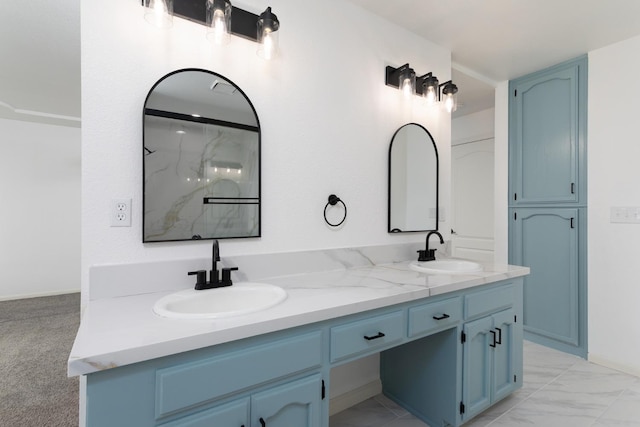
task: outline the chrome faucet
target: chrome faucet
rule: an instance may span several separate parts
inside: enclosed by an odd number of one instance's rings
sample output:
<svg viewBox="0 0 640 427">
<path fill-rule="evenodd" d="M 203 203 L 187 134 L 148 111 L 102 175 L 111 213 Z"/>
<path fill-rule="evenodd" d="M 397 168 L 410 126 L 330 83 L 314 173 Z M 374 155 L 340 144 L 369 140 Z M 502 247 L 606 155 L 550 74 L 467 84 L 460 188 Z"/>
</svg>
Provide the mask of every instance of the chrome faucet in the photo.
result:
<svg viewBox="0 0 640 427">
<path fill-rule="evenodd" d="M 429 239 L 431 235 L 436 234 L 439 238 L 441 244 L 444 244 L 444 240 L 441 234 L 437 231 L 432 231 L 427 234 L 425 244 L 425 249 L 416 251 L 419 253 L 418 261 L 431 261 L 435 260 L 435 251 L 438 249 L 429 249 Z"/>
<path fill-rule="evenodd" d="M 210 271 L 210 280 L 206 282 L 206 270 L 201 270 L 188 272 L 188 275 L 196 275 L 197 277 L 195 288 L 197 290 L 211 289 L 214 288 L 230 286 L 233 284 L 231 277 L 231 271 L 238 270 L 238 267 L 222 268 L 222 277 L 221 280 L 217 267 L 217 262 L 220 261 L 219 245 L 218 240 L 214 238 L 212 248 L 212 267 Z"/>
</svg>

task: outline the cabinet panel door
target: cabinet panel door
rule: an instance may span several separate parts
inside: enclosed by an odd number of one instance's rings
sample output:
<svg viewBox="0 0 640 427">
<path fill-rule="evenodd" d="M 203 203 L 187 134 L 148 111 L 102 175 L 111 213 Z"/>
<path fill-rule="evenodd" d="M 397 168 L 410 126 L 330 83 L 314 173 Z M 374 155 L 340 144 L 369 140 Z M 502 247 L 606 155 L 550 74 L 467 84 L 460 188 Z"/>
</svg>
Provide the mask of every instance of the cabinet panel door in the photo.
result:
<svg viewBox="0 0 640 427">
<path fill-rule="evenodd" d="M 524 278 L 524 331 L 552 339 L 558 342 L 575 346 L 579 345 L 578 328 L 579 315 L 578 262 L 578 230 L 579 210 L 566 208 L 532 208 L 512 210 L 512 244 L 510 248 L 512 254 L 511 263 L 530 267 L 532 273 Z"/>
<path fill-rule="evenodd" d="M 515 376 L 516 372 L 514 364 L 514 309 L 509 309 L 493 315 L 493 322 L 494 330 L 497 334 L 496 345 L 493 351 L 494 360 L 493 373 L 493 396 L 492 401 L 496 401 L 505 397 L 517 388 L 516 380 Z"/>
<path fill-rule="evenodd" d="M 288 383 L 253 395 L 251 399 L 251 427 L 320 427 L 322 418 L 321 409 L 321 394 L 322 380 L 319 373 L 310 377 Z"/>
<path fill-rule="evenodd" d="M 466 336 L 466 341 L 464 345 L 463 358 L 463 401 L 465 405 L 464 419 L 469 419 L 491 405 L 491 373 L 492 357 L 490 344 L 493 342 L 491 332 L 493 320 L 488 316 L 465 324 L 463 330 Z"/>
<path fill-rule="evenodd" d="M 586 60 L 581 60 L 514 81 L 511 87 L 510 176 L 511 189 L 510 202 L 515 205 L 531 203 L 574 203 L 586 195 L 586 189 L 580 188 L 585 176 L 578 165 L 584 161 L 584 130 L 586 115 L 585 102 L 582 98 L 586 80 Z"/>
</svg>

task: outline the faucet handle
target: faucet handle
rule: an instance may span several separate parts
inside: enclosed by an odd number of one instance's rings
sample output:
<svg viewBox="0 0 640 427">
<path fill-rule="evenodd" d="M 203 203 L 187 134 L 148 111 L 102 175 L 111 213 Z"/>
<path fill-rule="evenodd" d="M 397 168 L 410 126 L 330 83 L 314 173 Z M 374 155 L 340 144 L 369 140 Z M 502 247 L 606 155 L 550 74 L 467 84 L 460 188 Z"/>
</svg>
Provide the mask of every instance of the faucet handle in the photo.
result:
<svg viewBox="0 0 640 427">
<path fill-rule="evenodd" d="M 418 255 L 418 261 L 431 261 L 435 260 L 435 251 L 438 249 L 429 249 L 427 250 L 419 250 L 417 251 Z"/>
<path fill-rule="evenodd" d="M 206 284 L 206 270 L 199 270 L 197 271 L 192 271 L 188 272 L 188 275 L 197 275 L 196 280 L 195 289 L 200 290 L 198 289 L 203 289 L 203 288 Z"/>
<path fill-rule="evenodd" d="M 238 267 L 232 267 L 230 268 L 222 268 L 222 273 L 221 286 L 231 286 L 233 283 L 231 277 L 231 271 L 235 271 L 238 270 Z"/>
</svg>

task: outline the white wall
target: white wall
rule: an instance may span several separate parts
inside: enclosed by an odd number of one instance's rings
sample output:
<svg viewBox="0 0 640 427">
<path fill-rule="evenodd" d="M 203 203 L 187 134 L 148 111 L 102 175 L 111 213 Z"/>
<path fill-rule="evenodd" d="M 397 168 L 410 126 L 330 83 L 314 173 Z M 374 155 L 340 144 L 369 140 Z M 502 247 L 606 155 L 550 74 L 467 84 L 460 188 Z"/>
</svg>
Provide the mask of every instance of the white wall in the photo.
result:
<svg viewBox="0 0 640 427">
<path fill-rule="evenodd" d="M 640 93 L 640 58 L 637 54 L 640 49 L 640 37 L 636 37 L 589 53 L 588 126 L 588 275 L 589 358 L 594 361 L 640 375 L 640 282 L 640 224 L 610 224 L 610 207 L 615 206 L 640 206 L 640 147 L 637 124 L 640 113 L 636 95 Z M 616 83 L 623 84 L 623 90 L 616 90 Z"/>
<path fill-rule="evenodd" d="M 3 134 L 0 145 L 0 224 L 0 300 L 80 291 L 80 129 L 76 128 L 0 119 L 0 128 Z"/>
<path fill-rule="evenodd" d="M 201 257 L 209 253 L 210 242 L 141 244 L 142 138 L 141 110 L 148 91 L 159 78 L 176 69 L 196 66 L 221 73 L 240 86 L 254 103 L 262 126 L 263 237 L 259 239 L 222 241 L 222 256 L 420 241 L 424 236 L 387 234 L 387 159 L 389 142 L 396 128 L 408 122 L 419 122 L 433 133 L 440 155 L 441 205 L 448 209 L 450 188 L 450 115 L 423 107 L 416 96 L 413 102 L 403 103 L 399 91 L 384 85 L 385 65 L 400 66 L 408 61 L 420 73 L 432 72 L 444 81 L 450 76 L 450 52 L 344 1 L 302 2 L 294 0 L 248 1 L 239 6 L 258 13 L 270 5 L 281 21 L 281 56 L 272 63 L 264 62 L 255 54 L 256 44 L 234 36 L 226 47 L 216 49 L 205 40 L 204 27 L 175 17 L 172 30 L 164 32 L 145 23 L 141 5 L 133 0 L 115 0 L 107 2 L 88 2 L 82 9 L 82 163 L 82 292 L 87 292 L 89 265 Z M 323 209 L 329 194 L 335 193 L 347 203 L 349 216 L 344 226 L 336 231 L 323 223 Z M 133 197 L 133 226 L 129 228 L 109 228 L 109 199 Z M 447 223 L 441 223 L 441 230 L 449 230 Z"/>
<path fill-rule="evenodd" d="M 494 240 L 495 244 L 494 251 L 494 262 L 504 264 L 508 264 L 508 144 L 508 114 L 509 92 L 508 81 L 503 81 L 496 86 L 495 95 L 495 106 L 494 145 L 495 161 L 494 184 L 495 188 L 494 197 Z"/>
<path fill-rule="evenodd" d="M 494 137 L 495 117 L 495 110 L 493 107 L 473 113 L 452 119 L 451 134 L 452 145 L 456 145 L 466 143 L 482 140 Z"/>
</svg>

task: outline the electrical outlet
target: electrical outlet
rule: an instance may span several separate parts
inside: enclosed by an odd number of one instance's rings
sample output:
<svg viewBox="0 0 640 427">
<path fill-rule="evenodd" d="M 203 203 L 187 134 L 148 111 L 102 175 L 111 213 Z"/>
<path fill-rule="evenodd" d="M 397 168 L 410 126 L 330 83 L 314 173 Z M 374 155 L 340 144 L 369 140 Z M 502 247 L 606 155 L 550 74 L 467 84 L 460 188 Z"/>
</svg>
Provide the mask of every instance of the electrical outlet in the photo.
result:
<svg viewBox="0 0 640 427">
<path fill-rule="evenodd" d="M 113 199 L 111 202 L 111 207 L 110 211 L 111 217 L 111 227 L 131 227 L 131 209 L 132 199 Z"/>
</svg>

